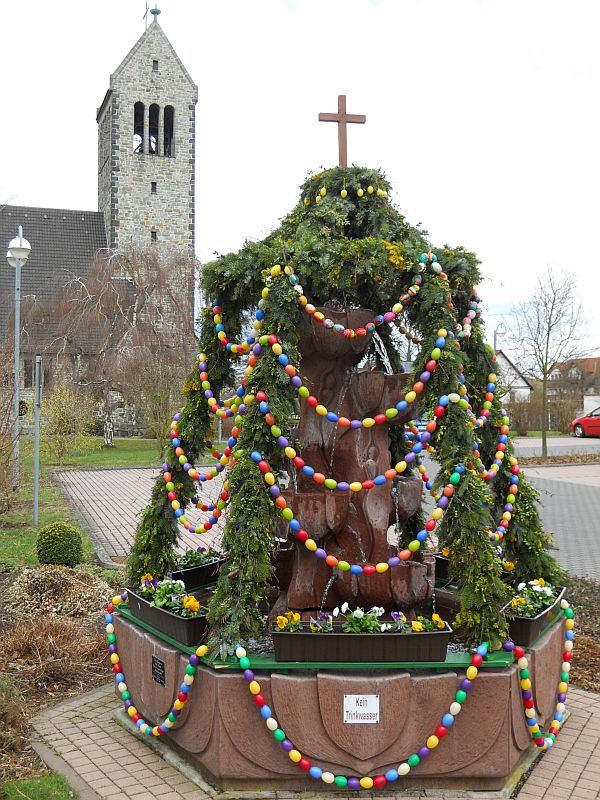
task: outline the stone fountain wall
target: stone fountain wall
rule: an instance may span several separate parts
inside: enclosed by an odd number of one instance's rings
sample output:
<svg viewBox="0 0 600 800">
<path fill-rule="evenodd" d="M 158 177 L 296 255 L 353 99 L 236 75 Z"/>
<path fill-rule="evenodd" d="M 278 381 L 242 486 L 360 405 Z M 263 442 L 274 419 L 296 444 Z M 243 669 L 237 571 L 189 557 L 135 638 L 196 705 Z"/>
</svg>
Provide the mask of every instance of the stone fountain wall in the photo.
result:
<svg viewBox="0 0 600 800">
<path fill-rule="evenodd" d="M 364 670 L 337 672 L 304 669 L 286 674 L 256 671 L 261 690 L 280 725 L 302 753 L 324 769 L 348 775 L 381 774 L 403 762 L 425 742 L 449 707 L 465 673 L 424 671 Z M 215 670 L 203 666 L 198 669 L 191 696 L 171 733 L 161 738 L 177 747 L 214 784 L 226 790 L 279 790 L 328 792 L 330 787 L 307 777 L 284 753 L 266 727 L 250 695 L 241 671 Z M 392 785 L 398 791 L 412 787 L 498 790 L 533 746 L 521 704 L 517 665 L 502 669 L 481 669 L 460 714 L 439 747 L 405 778 Z M 128 687 L 139 711 L 152 724 L 160 723 L 170 709 L 184 675 L 188 658 L 178 651 L 130 622 L 116 616 L 115 627 Z M 528 652 L 538 722 L 548 721 L 553 714 L 564 636 L 563 625 L 555 624 Z M 343 694 L 380 694 L 380 723 L 349 725 L 343 723 Z M 152 678 L 152 654 L 165 662 L 165 687 L 159 686 Z"/>
</svg>

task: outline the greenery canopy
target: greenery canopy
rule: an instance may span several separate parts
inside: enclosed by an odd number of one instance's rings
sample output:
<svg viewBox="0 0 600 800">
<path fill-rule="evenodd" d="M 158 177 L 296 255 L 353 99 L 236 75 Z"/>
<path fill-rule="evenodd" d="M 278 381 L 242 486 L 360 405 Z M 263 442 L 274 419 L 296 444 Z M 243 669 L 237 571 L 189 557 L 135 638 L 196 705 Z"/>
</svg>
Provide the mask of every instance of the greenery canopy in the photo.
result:
<svg viewBox="0 0 600 800">
<path fill-rule="evenodd" d="M 469 338 L 461 327 L 480 277 L 477 257 L 461 247 L 432 247 L 425 231 L 410 225 L 388 200 L 390 187 L 381 171 L 354 167 L 332 169 L 309 177 L 302 186 L 299 202 L 278 228 L 259 243 L 247 243 L 239 252 L 223 256 L 203 267 L 202 287 L 206 297 L 220 305 L 222 320 L 230 342 L 247 335 L 248 323 L 267 282 L 270 291 L 261 304 L 265 314 L 261 331 L 276 335 L 301 375 L 298 341 L 313 323 L 300 306 L 297 293 L 287 281 L 271 281 L 270 270 L 275 264 L 292 266 L 310 303 L 335 309 L 369 308 L 382 315 L 408 290 L 422 269 L 419 260 L 422 252 L 436 254 L 442 274 L 427 274 L 416 297 L 406 305 L 401 322 L 422 341 L 414 365 L 413 381 L 418 380 L 442 327 L 449 332 L 449 341 L 419 401 L 420 415 L 431 416 L 441 395 L 459 391 L 459 374 L 463 374 L 471 406 L 476 410 L 483 407 L 489 374 L 496 371 L 492 349 L 485 344 L 482 316 L 473 319 Z M 451 550 L 450 576 L 461 588 L 461 612 L 456 620 L 471 642 L 489 641 L 497 647 L 507 628 L 500 610 L 508 595 L 501 577 L 501 560 L 487 533 L 501 515 L 510 482 L 510 443 L 497 478 L 489 484 L 479 478 L 472 454 L 474 434 L 482 463 L 490 465 L 497 448 L 497 428 L 504 415 L 499 398 L 502 390 L 496 392 L 489 423 L 475 431 L 462 409 L 451 405 L 430 439 L 440 469 L 434 489 L 444 485 L 457 464 L 465 465 L 465 475 L 438 531 L 441 545 Z M 229 475 L 231 500 L 222 542 L 226 560 L 210 605 L 211 642 L 223 651 L 260 633 L 270 576 L 275 527 L 280 518 L 268 490 L 248 453 L 260 449 L 267 461 L 279 451 L 255 402 L 235 421 L 240 427 L 235 463 Z M 504 545 L 504 559 L 514 562 L 516 577 L 556 579 L 560 571 L 547 549 L 551 541 L 543 531 L 535 505 L 535 491 L 521 475 L 516 507 Z M 162 475 L 139 527 L 129 564 L 133 584 L 145 570 L 160 575 L 173 566 L 172 546 L 178 536 Z M 245 392 L 265 391 L 279 426 L 291 439 L 298 410 L 297 394 L 267 347 L 245 381 Z M 190 462 L 204 450 L 211 431 L 211 418 L 196 368 L 185 383 L 186 402 L 178 428 Z M 210 309 L 205 309 L 201 322 L 200 350 L 206 355 L 214 397 L 235 385 L 233 365 L 237 360 L 217 339 Z M 198 490 L 168 446 L 166 458 L 182 507 Z M 377 328 L 394 370 L 400 372 L 402 351 L 396 329 L 384 323 Z M 401 430 L 390 433 L 391 464 L 402 458 L 409 448 Z M 403 546 L 422 525 L 422 511 L 406 523 L 399 545 Z M 367 357 L 380 368 L 381 356 L 371 336 Z"/>
</svg>

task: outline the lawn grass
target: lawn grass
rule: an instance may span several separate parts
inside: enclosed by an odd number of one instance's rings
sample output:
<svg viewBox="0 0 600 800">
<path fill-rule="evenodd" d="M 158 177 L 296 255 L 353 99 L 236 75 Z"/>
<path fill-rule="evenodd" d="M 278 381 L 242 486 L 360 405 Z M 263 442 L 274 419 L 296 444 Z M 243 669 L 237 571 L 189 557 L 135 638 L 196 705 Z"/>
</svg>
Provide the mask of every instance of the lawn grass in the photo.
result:
<svg viewBox="0 0 600 800">
<path fill-rule="evenodd" d="M 89 438 L 78 448 L 68 454 L 65 465 L 60 466 L 42 454 L 40 458 L 39 511 L 39 527 L 60 520 L 65 520 L 81 529 L 58 485 L 53 481 L 54 470 L 77 468 L 143 467 L 158 466 L 161 460 L 156 440 L 146 439 L 118 439 L 113 448 L 103 448 L 101 438 Z M 37 535 L 32 523 L 33 517 L 33 444 L 31 438 L 23 437 L 21 441 L 21 489 L 10 510 L 0 516 L 0 570 L 33 565 L 37 563 L 35 544 Z M 88 535 L 82 530 L 84 553 L 87 561 L 94 561 L 94 548 Z"/>
<path fill-rule="evenodd" d="M 64 777 L 57 775 L 50 775 L 37 779 L 10 780 L 0 784 L 0 800 L 35 800 L 76 800 L 79 796 L 70 786 Z"/>
</svg>

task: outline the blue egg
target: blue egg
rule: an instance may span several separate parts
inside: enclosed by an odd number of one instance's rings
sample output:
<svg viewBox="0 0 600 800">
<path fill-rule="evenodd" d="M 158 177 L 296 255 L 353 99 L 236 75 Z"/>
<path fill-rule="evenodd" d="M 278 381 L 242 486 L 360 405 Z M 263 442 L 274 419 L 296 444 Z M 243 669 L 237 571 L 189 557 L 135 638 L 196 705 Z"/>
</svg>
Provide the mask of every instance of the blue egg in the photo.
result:
<svg viewBox="0 0 600 800">
<path fill-rule="evenodd" d="M 435 346 L 438 348 L 444 348 L 446 343 L 446 339 L 443 337 L 439 337 L 436 339 Z"/>
<path fill-rule="evenodd" d="M 338 420 L 338 415 L 333 412 L 329 411 L 326 415 L 326 419 L 331 422 L 337 422 Z"/>
<path fill-rule="evenodd" d="M 313 476 L 315 472 L 314 468 L 311 467 L 307 465 L 304 465 L 302 469 L 303 473 L 308 476 L 311 477 Z"/>
<path fill-rule="evenodd" d="M 181 508 L 179 508 L 175 510 L 175 516 L 179 518 L 179 517 L 183 516 L 184 512 Z"/>
<path fill-rule="evenodd" d="M 175 438 L 171 440 L 173 447 L 177 447 L 180 446 L 181 442 L 179 438 Z"/>
<path fill-rule="evenodd" d="M 382 485 L 386 483 L 387 481 L 386 477 L 383 475 L 377 475 L 373 480 L 376 486 L 377 485 Z"/>
<path fill-rule="evenodd" d="M 265 414 L 269 411 L 269 407 L 267 402 L 265 401 L 261 401 L 259 405 L 259 409 L 261 413 Z"/>
<path fill-rule="evenodd" d="M 385 777 L 388 782 L 392 782 L 397 780 L 399 776 L 399 773 L 394 769 L 390 769 L 385 773 Z"/>
<path fill-rule="evenodd" d="M 448 713 L 443 716 L 442 721 L 442 725 L 446 727 L 446 728 L 451 727 L 454 723 L 454 717 L 452 714 Z"/>
<path fill-rule="evenodd" d="M 293 518 L 289 523 L 289 527 L 292 531 L 296 532 L 300 530 L 301 529 L 301 525 L 297 519 Z"/>
<path fill-rule="evenodd" d="M 254 450 L 251 454 L 251 459 L 256 463 L 260 462 L 262 460 L 262 456 L 260 452 Z"/>
<path fill-rule="evenodd" d="M 272 716 L 272 712 L 269 706 L 267 705 L 263 705 L 260 710 L 261 716 L 265 719 L 267 719 Z"/>
<path fill-rule="evenodd" d="M 256 319 L 259 320 L 259 321 L 264 319 L 265 315 L 265 313 L 262 309 L 258 309 L 255 314 Z"/>
<path fill-rule="evenodd" d="M 320 779 L 322 775 L 322 769 L 316 766 L 311 766 L 309 770 L 309 773 L 311 777 L 316 779 Z"/>
<path fill-rule="evenodd" d="M 360 565 L 354 564 L 350 566 L 350 572 L 353 574 L 360 574 L 363 572 L 363 568 Z"/>
<path fill-rule="evenodd" d="M 438 404 L 444 407 L 448 406 L 449 402 L 449 399 L 447 395 L 442 395 L 439 399 Z"/>
<path fill-rule="evenodd" d="M 417 540 L 421 542 L 425 541 L 428 537 L 428 531 L 425 529 L 423 529 L 417 533 Z"/>
</svg>

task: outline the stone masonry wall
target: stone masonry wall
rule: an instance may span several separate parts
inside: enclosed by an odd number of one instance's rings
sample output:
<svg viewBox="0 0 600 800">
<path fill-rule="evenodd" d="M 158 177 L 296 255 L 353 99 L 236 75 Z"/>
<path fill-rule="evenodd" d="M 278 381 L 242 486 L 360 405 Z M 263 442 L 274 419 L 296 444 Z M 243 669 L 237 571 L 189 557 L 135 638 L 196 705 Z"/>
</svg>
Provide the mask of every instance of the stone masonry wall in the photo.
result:
<svg viewBox="0 0 600 800">
<path fill-rule="evenodd" d="M 166 254 L 176 249 L 194 253 L 194 119 L 197 89 L 183 68 L 159 25 L 156 21 L 148 29 L 123 64 L 111 78 L 113 97 L 112 131 L 113 153 L 111 172 L 112 215 L 110 241 L 115 249 L 130 246 L 142 248 L 151 244 L 151 231 L 156 231 L 158 251 Z M 142 102 L 147 110 L 154 102 L 162 109 L 170 105 L 174 108 L 174 147 L 171 156 L 146 153 L 134 153 L 133 142 L 134 107 L 135 102 Z M 156 193 L 151 192 L 151 182 L 157 182 Z M 153 70 L 154 60 L 158 61 L 158 71 Z"/>
</svg>

